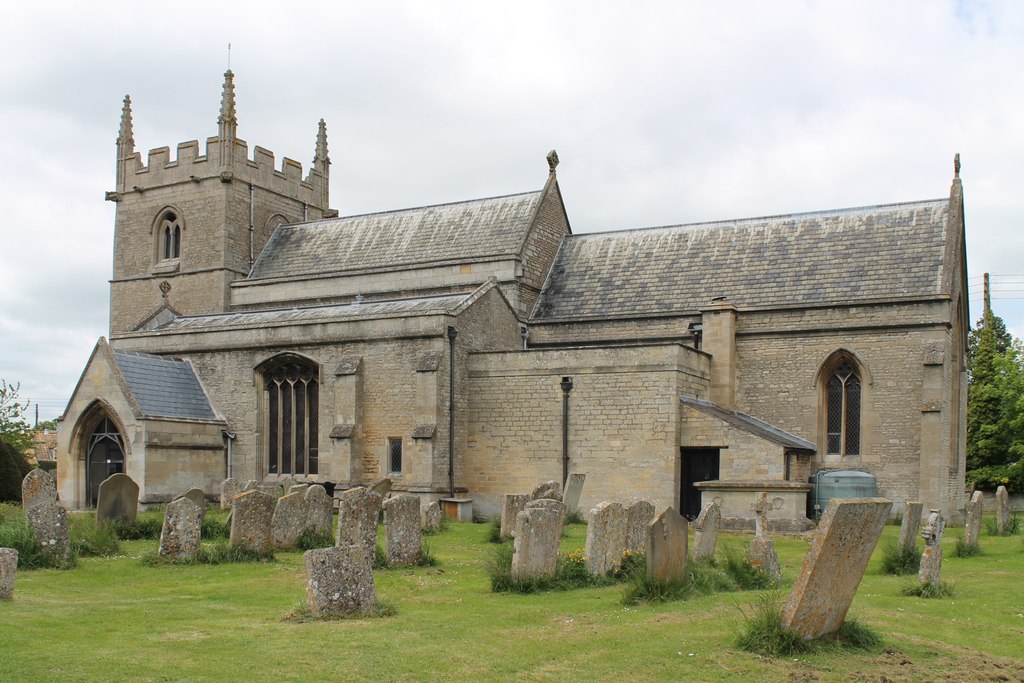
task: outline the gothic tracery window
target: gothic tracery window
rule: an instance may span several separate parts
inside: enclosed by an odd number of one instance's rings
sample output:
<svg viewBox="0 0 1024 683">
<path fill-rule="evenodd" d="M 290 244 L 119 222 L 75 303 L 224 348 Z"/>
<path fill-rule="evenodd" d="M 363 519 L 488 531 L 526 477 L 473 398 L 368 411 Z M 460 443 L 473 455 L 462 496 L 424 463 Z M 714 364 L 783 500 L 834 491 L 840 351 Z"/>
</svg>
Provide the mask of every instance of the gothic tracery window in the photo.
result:
<svg viewBox="0 0 1024 683">
<path fill-rule="evenodd" d="M 172 212 L 167 212 L 162 218 L 159 225 L 159 233 L 161 241 L 160 249 L 161 259 L 165 260 L 179 258 L 180 254 L 181 234 L 182 230 L 180 221 L 176 214 Z"/>
<path fill-rule="evenodd" d="M 266 368 L 263 372 L 264 394 L 264 421 L 266 438 L 267 470 L 269 474 L 318 474 L 318 426 L 319 392 L 318 369 L 312 362 L 290 357 Z"/>
<path fill-rule="evenodd" d="M 844 359 L 829 373 L 825 388 L 826 422 L 826 450 L 827 454 L 855 455 L 860 454 L 861 380 L 855 368 L 849 361 Z"/>
</svg>

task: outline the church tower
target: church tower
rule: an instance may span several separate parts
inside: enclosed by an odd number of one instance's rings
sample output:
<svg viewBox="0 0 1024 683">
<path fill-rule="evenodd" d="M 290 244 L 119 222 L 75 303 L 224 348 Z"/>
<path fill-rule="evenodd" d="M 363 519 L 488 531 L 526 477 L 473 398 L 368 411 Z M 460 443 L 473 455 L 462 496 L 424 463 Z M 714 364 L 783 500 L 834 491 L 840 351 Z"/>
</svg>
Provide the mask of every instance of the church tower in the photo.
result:
<svg viewBox="0 0 1024 683">
<path fill-rule="evenodd" d="M 205 154 L 200 154 L 197 140 L 178 144 L 176 158 L 171 158 L 168 146 L 150 150 L 145 166 L 134 144 L 131 99 L 125 96 L 117 141 L 116 186 L 105 198 L 116 203 L 113 273 L 111 282 L 110 335 L 151 328 L 171 317 L 223 312 L 231 308 L 231 282 L 247 276 L 256 257 L 277 225 L 336 216 L 338 212 L 329 210 L 329 164 L 325 122 L 319 121 L 313 164 L 304 178 L 300 163 L 284 157 L 279 170 L 275 168 L 274 153 L 257 145 L 250 160 L 246 142 L 238 138 L 233 74 L 229 69 L 225 74 L 216 137 L 207 138 Z"/>
</svg>

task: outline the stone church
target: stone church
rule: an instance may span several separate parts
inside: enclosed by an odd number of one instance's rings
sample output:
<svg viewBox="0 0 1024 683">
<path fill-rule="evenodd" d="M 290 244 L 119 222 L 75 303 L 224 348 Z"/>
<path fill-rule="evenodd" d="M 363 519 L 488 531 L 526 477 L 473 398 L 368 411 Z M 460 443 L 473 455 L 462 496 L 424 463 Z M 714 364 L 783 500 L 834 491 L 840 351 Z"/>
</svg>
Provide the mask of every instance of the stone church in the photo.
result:
<svg viewBox="0 0 1024 683">
<path fill-rule="evenodd" d="M 396 490 L 470 507 L 477 517 L 498 513 L 504 493 L 529 492 L 538 482 L 586 473 L 581 506 L 639 497 L 695 515 L 702 501 L 719 500 L 729 524 L 745 525 L 755 493 L 768 490 L 779 529 L 807 528 L 809 477 L 818 470 L 859 470 L 874 476 L 879 494 L 898 502 L 914 498 L 954 516 L 964 503 L 967 300 L 963 206 L 958 164 L 948 198 L 819 212 L 597 233 L 573 232 L 562 198 L 553 151 L 536 191 L 343 218 L 330 207 L 327 132 L 321 120 L 309 170 L 238 138 L 232 74 L 226 72 L 216 137 L 141 154 L 134 149 L 131 104 L 126 96 L 117 143 L 115 188 L 106 197 L 116 204 L 109 337 L 98 340 L 59 425 L 59 496 L 71 508 L 93 505 L 99 482 L 121 470 L 140 484 L 143 503 L 162 503 L 196 486 L 215 496 L 223 479 L 320 482 L 336 490 L 390 476 Z"/>
</svg>

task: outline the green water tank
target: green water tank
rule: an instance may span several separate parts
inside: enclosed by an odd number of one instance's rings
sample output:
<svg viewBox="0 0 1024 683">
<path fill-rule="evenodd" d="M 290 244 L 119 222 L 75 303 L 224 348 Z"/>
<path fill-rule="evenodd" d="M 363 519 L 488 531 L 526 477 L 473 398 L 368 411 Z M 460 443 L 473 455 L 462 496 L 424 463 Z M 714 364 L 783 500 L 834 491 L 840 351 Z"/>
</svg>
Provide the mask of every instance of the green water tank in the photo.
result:
<svg viewBox="0 0 1024 683">
<path fill-rule="evenodd" d="M 812 519 L 823 514 L 831 498 L 867 498 L 877 496 L 877 481 L 875 476 L 866 472 L 854 470 L 820 470 L 812 476 L 810 482 L 814 487 L 808 496 L 808 517 Z"/>
</svg>

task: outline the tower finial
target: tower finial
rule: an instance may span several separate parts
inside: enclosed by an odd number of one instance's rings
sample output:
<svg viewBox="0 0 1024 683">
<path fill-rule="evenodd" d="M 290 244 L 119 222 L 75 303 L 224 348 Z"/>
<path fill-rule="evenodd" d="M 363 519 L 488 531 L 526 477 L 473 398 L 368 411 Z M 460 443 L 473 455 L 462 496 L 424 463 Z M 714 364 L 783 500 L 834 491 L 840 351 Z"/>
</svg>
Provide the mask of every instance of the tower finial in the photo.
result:
<svg viewBox="0 0 1024 683">
<path fill-rule="evenodd" d="M 128 152 L 134 151 L 133 125 L 132 118 L 131 102 L 129 94 L 124 96 L 120 125 L 117 141 L 119 145 L 126 147 Z"/>
<path fill-rule="evenodd" d="M 315 153 L 309 179 L 319 182 L 319 201 L 323 210 L 327 211 L 329 204 L 329 174 L 330 160 L 328 154 L 327 129 L 324 119 L 319 119 L 318 132 L 315 147 Z M 320 179 L 316 180 L 312 177 L 314 171 L 320 175 Z"/>
<path fill-rule="evenodd" d="M 325 165 L 330 163 L 328 152 L 327 133 L 325 121 L 321 118 L 319 122 L 315 148 L 314 164 L 321 172 L 326 170 L 320 168 L 321 163 Z"/>
<path fill-rule="evenodd" d="M 556 168 L 559 163 L 559 158 L 556 150 L 552 149 L 547 155 L 546 158 L 548 163 L 549 169 L 550 174 L 554 175 L 556 172 Z"/>
<path fill-rule="evenodd" d="M 957 179 L 960 177 L 960 172 L 961 166 L 959 153 L 955 153 L 954 158 L 954 178 Z"/>
<path fill-rule="evenodd" d="M 219 135 L 222 139 L 231 138 L 235 138 L 237 133 L 237 120 L 235 106 L 235 96 L 233 78 L 233 73 L 229 68 L 224 75 L 224 81 L 220 114 L 218 119 L 219 129 Z"/>
</svg>

